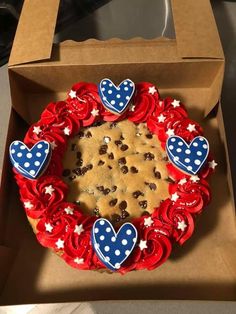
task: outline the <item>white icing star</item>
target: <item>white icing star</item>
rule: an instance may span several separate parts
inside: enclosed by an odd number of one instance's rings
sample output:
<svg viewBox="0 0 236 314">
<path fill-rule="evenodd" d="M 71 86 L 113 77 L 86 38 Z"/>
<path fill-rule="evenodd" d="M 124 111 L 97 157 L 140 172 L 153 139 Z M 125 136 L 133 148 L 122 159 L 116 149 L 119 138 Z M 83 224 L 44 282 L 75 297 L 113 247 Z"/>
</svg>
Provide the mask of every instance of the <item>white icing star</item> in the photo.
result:
<svg viewBox="0 0 236 314">
<path fill-rule="evenodd" d="M 65 135 L 68 135 L 69 137 L 70 133 L 70 129 L 67 127 L 65 127 L 63 131 Z"/>
<path fill-rule="evenodd" d="M 195 183 L 199 181 L 201 179 L 196 175 L 194 175 L 190 177 L 190 180 Z"/>
<path fill-rule="evenodd" d="M 33 204 L 29 201 L 25 202 L 24 203 L 24 207 L 27 209 L 32 209 L 33 208 Z"/>
<path fill-rule="evenodd" d="M 153 221 L 151 217 L 147 217 L 149 218 L 144 218 L 144 224 L 146 227 L 150 227 L 152 225 Z"/>
<path fill-rule="evenodd" d="M 93 117 L 98 116 L 99 116 L 99 110 L 94 108 L 91 112 L 92 116 L 95 116 Z"/>
<path fill-rule="evenodd" d="M 179 230 L 184 231 L 187 226 L 183 220 L 181 221 L 179 221 L 178 224 L 177 229 L 181 229 Z"/>
<path fill-rule="evenodd" d="M 51 233 L 53 229 L 53 226 L 49 223 L 45 223 L 45 228 L 47 232 Z"/>
<path fill-rule="evenodd" d="M 157 92 L 157 91 L 155 87 L 156 86 L 151 86 L 153 87 L 149 87 L 149 91 L 148 92 L 153 95 L 155 95 L 153 94 Z"/>
<path fill-rule="evenodd" d="M 75 226 L 74 232 L 78 234 L 79 235 L 84 231 L 83 226 L 81 223 L 78 227 L 78 225 Z"/>
<path fill-rule="evenodd" d="M 213 161 L 208 162 L 209 167 L 213 169 L 213 171 L 218 164 L 214 161 L 216 160 L 211 160 Z"/>
<path fill-rule="evenodd" d="M 174 136 L 175 134 L 174 135 L 174 130 L 172 129 L 168 129 L 166 132 L 166 133 L 170 138 L 170 136 Z"/>
<path fill-rule="evenodd" d="M 129 111 L 134 112 L 135 110 L 135 105 L 133 105 L 131 106 Z"/>
<path fill-rule="evenodd" d="M 33 129 L 33 133 L 37 134 L 37 135 L 43 131 L 41 130 L 40 126 L 34 126 Z"/>
<path fill-rule="evenodd" d="M 146 248 L 147 248 L 147 241 L 143 240 L 140 240 L 139 246 L 141 250 L 141 251 Z"/>
<path fill-rule="evenodd" d="M 53 185 L 48 185 L 50 186 L 46 186 L 45 189 L 45 194 L 50 194 L 48 195 L 52 196 L 52 193 L 56 190 L 51 186 Z"/>
<path fill-rule="evenodd" d="M 172 102 L 171 103 L 174 108 L 181 106 L 180 105 L 180 101 L 178 100 L 173 99 L 175 100 Z"/>
<path fill-rule="evenodd" d="M 187 182 L 186 178 L 182 178 L 184 179 L 181 179 L 178 183 L 181 185 L 185 184 Z"/>
<path fill-rule="evenodd" d="M 53 151 L 57 146 L 57 145 L 55 141 L 54 141 L 50 142 L 50 144 Z"/>
<path fill-rule="evenodd" d="M 191 132 L 196 131 L 195 125 L 193 124 L 189 124 L 187 128 L 188 131 Z"/>
<path fill-rule="evenodd" d="M 64 248 L 64 241 L 59 238 L 56 243 L 55 243 L 58 249 L 60 249 Z"/>
<path fill-rule="evenodd" d="M 162 114 L 159 116 L 158 117 L 158 121 L 159 123 L 163 123 L 165 121 L 166 117 Z"/>
<path fill-rule="evenodd" d="M 76 91 L 71 90 L 69 94 L 70 97 L 72 98 L 76 98 Z"/>
<path fill-rule="evenodd" d="M 84 259 L 82 258 L 78 258 L 77 256 L 74 260 L 75 263 L 79 265 L 79 264 L 83 264 L 84 263 Z"/>
<path fill-rule="evenodd" d="M 63 210 L 65 210 L 66 214 L 73 215 L 74 209 L 70 207 L 67 207 Z"/>
<path fill-rule="evenodd" d="M 171 201 L 176 202 L 179 197 L 179 196 L 175 191 L 175 193 L 171 195 Z"/>
</svg>

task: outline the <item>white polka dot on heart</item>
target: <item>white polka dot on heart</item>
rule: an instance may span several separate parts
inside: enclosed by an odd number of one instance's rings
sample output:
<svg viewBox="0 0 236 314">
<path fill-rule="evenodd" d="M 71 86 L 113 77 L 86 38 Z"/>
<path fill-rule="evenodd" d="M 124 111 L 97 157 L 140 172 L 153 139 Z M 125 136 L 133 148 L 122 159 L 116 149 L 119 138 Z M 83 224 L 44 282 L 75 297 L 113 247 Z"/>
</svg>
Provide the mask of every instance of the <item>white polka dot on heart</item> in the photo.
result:
<svg viewBox="0 0 236 314">
<path fill-rule="evenodd" d="M 41 153 L 39 152 L 37 152 L 36 155 L 37 157 L 41 157 Z"/>
<path fill-rule="evenodd" d="M 208 148 L 207 144 L 203 144 L 203 148 L 206 149 Z"/>
<path fill-rule="evenodd" d="M 17 157 L 22 157 L 22 153 L 20 151 L 18 154 L 17 152 Z"/>
<path fill-rule="evenodd" d="M 32 154 L 31 153 L 27 153 L 26 156 L 26 157 L 30 159 L 31 157 L 32 159 Z"/>
<path fill-rule="evenodd" d="M 30 170 L 30 174 L 33 175 L 35 174 L 35 171 L 34 170 Z"/>
<path fill-rule="evenodd" d="M 177 140 L 175 138 L 171 138 L 170 140 L 171 142 L 175 142 Z"/>
<path fill-rule="evenodd" d="M 29 162 L 25 162 L 24 165 L 24 167 L 28 168 L 30 165 L 30 163 Z"/>
<path fill-rule="evenodd" d="M 133 87 L 133 83 L 128 84 L 131 86 L 129 87 Z"/>
<path fill-rule="evenodd" d="M 120 106 L 122 107 L 124 105 L 123 102 L 120 102 L 119 105 Z"/>
<path fill-rule="evenodd" d="M 199 137 L 200 142 L 201 141 L 203 141 L 205 140 L 201 137 Z"/>
<path fill-rule="evenodd" d="M 128 241 L 125 239 L 123 239 L 122 242 L 123 245 L 127 245 Z"/>
<path fill-rule="evenodd" d="M 169 147 L 170 150 L 173 150 L 174 148 L 173 144 L 172 146 L 171 144 Z"/>
<path fill-rule="evenodd" d="M 118 256 L 120 255 L 120 250 L 115 250 L 115 255 Z"/>
<path fill-rule="evenodd" d="M 177 148 L 177 150 L 176 151 L 180 153 L 182 150 L 181 148 Z"/>
<path fill-rule="evenodd" d="M 116 97 L 119 98 L 121 97 L 120 94 L 117 94 Z"/>
<path fill-rule="evenodd" d="M 178 142 L 179 147 L 180 146 L 183 146 L 183 142 Z"/>
<path fill-rule="evenodd" d="M 108 256 L 106 256 L 105 259 L 106 262 L 109 262 L 110 261 L 110 257 Z"/>
<path fill-rule="evenodd" d="M 14 154 L 15 152 L 14 148 L 13 150 L 12 148 L 11 153 Z"/>
<path fill-rule="evenodd" d="M 112 242 L 115 242 L 116 240 L 115 236 L 114 235 L 111 239 Z"/>
<path fill-rule="evenodd" d="M 130 98 L 130 96 L 126 96 L 126 100 L 129 100 Z"/>
<path fill-rule="evenodd" d="M 105 81 L 104 80 L 102 84 L 105 85 L 108 83 Z"/>
<path fill-rule="evenodd" d="M 104 225 L 106 223 L 102 220 L 101 219 L 99 223 L 101 224 L 99 225 Z"/>
<path fill-rule="evenodd" d="M 40 162 L 39 161 L 35 161 L 34 164 L 35 166 L 39 166 L 40 164 Z"/>
<path fill-rule="evenodd" d="M 194 142 L 193 145 L 194 147 L 198 147 L 198 143 L 196 142 Z"/>
<path fill-rule="evenodd" d="M 103 241 L 105 238 L 104 234 L 103 236 L 102 234 L 100 237 L 101 238 L 99 239 Z"/>
<path fill-rule="evenodd" d="M 124 90 L 127 91 L 128 91 L 128 87 L 125 87 Z"/>
<path fill-rule="evenodd" d="M 132 232 L 129 228 L 126 232 L 127 235 L 131 235 L 132 233 Z"/>
<path fill-rule="evenodd" d="M 188 149 L 186 149 L 185 152 L 186 154 L 190 154 L 192 152 Z"/>
<path fill-rule="evenodd" d="M 197 151 L 197 155 L 200 156 L 202 156 L 202 152 L 201 151 Z"/>
<path fill-rule="evenodd" d="M 48 154 L 49 150 L 47 149 L 46 148 L 45 153 Z"/>
<path fill-rule="evenodd" d="M 20 146 L 20 149 L 23 150 L 25 149 L 25 146 L 21 145 L 23 146 Z"/>
<path fill-rule="evenodd" d="M 37 148 L 41 149 L 42 148 L 42 144 L 38 144 L 37 147 Z"/>
<path fill-rule="evenodd" d="M 108 94 L 112 94 L 112 90 L 108 90 Z"/>
<path fill-rule="evenodd" d="M 105 90 L 104 86 L 103 88 L 101 88 L 102 91 L 106 91 Z"/>
<path fill-rule="evenodd" d="M 95 233 L 98 233 L 99 231 L 98 227 L 97 229 L 96 227 L 94 230 Z"/>
<path fill-rule="evenodd" d="M 107 253 L 110 249 L 110 247 L 109 246 L 105 246 L 104 249 Z"/>
<path fill-rule="evenodd" d="M 124 85 L 127 85 L 129 83 L 126 81 L 125 80 Z"/>
<path fill-rule="evenodd" d="M 188 166 L 187 169 L 187 170 L 191 171 L 192 170 L 192 166 Z"/>
<path fill-rule="evenodd" d="M 130 253 L 130 251 L 128 250 L 127 251 L 126 249 L 125 254 L 127 257 Z"/>
<path fill-rule="evenodd" d="M 191 162 L 190 161 L 190 159 L 189 158 L 185 158 L 184 162 L 185 161 L 187 163 Z"/>
<path fill-rule="evenodd" d="M 111 230 L 110 226 L 109 228 L 108 226 L 106 229 L 106 232 L 110 232 Z"/>
<path fill-rule="evenodd" d="M 119 269 L 120 268 L 120 264 L 118 263 L 116 263 L 115 266 L 116 269 Z"/>
<path fill-rule="evenodd" d="M 109 86 L 112 87 L 112 83 L 109 83 Z"/>
<path fill-rule="evenodd" d="M 17 141 L 15 142 L 14 143 L 15 146 L 19 145 L 19 142 Z"/>
<path fill-rule="evenodd" d="M 193 162 L 197 165 L 200 165 L 201 163 L 201 161 L 197 159 Z"/>
<path fill-rule="evenodd" d="M 133 242 L 135 243 L 137 241 L 136 238 L 133 238 Z"/>
<path fill-rule="evenodd" d="M 115 100 L 111 100 L 111 105 L 114 105 L 115 104 Z"/>
</svg>

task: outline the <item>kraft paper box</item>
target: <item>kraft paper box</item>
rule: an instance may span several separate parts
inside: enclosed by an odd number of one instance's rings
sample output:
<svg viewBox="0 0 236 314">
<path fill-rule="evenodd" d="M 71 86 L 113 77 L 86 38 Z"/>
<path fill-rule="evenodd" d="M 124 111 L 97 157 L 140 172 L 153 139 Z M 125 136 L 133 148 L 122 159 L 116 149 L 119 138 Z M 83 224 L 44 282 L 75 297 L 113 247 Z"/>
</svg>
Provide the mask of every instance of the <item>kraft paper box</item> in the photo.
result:
<svg viewBox="0 0 236 314">
<path fill-rule="evenodd" d="M 159 38 L 147 40 L 140 38 L 134 38 L 129 40 L 113 39 L 102 41 L 91 39 L 81 42 L 68 41 L 54 45 L 53 40 L 59 0 L 25 0 L 9 63 L 9 74 L 12 102 L 12 110 L 9 126 L 1 188 L 0 227 L 0 304 L 10 304 L 98 300 L 157 299 L 236 300 L 236 236 L 233 197 L 228 188 L 231 184 L 226 141 L 221 109 L 218 103 L 220 96 L 224 70 L 224 57 L 209 0 L 172 0 L 172 8 L 176 39 Z M 116 84 L 128 77 L 135 82 L 148 81 L 157 85 L 162 96 L 170 95 L 185 102 L 190 117 L 196 120 L 203 126 L 206 136 L 209 140 L 212 152 L 219 165 L 211 180 L 212 194 L 212 202 L 204 212 L 197 223 L 194 235 L 183 247 L 176 247 L 168 261 L 156 270 L 132 272 L 125 275 L 100 273 L 91 271 L 79 271 L 69 267 L 59 258 L 49 250 L 39 245 L 28 223 L 22 206 L 19 201 L 18 190 L 14 181 L 8 159 L 8 147 L 11 140 L 22 139 L 29 125 L 37 120 L 41 112 L 48 102 L 63 99 L 71 85 L 77 81 L 88 81 L 98 83 L 103 77 L 110 77 Z"/>
</svg>

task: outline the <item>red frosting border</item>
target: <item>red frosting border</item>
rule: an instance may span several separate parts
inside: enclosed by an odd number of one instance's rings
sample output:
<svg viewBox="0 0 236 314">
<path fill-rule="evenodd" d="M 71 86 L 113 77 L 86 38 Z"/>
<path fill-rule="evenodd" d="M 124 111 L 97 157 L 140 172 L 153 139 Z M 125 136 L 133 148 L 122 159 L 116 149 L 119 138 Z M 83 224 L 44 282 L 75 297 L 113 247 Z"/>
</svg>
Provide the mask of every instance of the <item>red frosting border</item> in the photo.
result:
<svg viewBox="0 0 236 314">
<path fill-rule="evenodd" d="M 41 245 L 54 249 L 70 265 L 79 269 L 100 269 L 105 267 L 97 257 L 92 247 L 90 235 L 92 226 L 97 217 L 85 216 L 77 205 L 66 202 L 68 187 L 61 179 L 62 171 L 62 157 L 66 149 L 68 139 L 78 133 L 80 126 L 89 126 L 98 121 L 117 121 L 128 119 L 135 123 L 146 122 L 149 130 L 158 137 L 164 150 L 169 130 L 173 130 L 174 134 L 182 137 L 186 142 L 190 142 L 195 136 L 202 135 L 202 129 L 196 122 L 189 119 L 184 105 L 170 97 L 161 99 L 157 89 L 153 84 L 144 82 L 135 85 L 136 89 L 129 109 L 119 116 L 113 114 L 105 109 L 99 97 L 97 84 L 81 82 L 74 85 L 65 101 L 50 103 L 42 113 L 39 121 L 31 126 L 25 136 L 24 143 L 31 147 L 40 140 L 45 140 L 51 143 L 52 153 L 50 164 L 42 176 L 35 180 L 29 180 L 14 170 L 17 183 L 19 187 L 20 197 L 28 217 L 38 220 L 36 236 Z M 152 215 L 143 216 L 132 221 L 137 229 L 139 241 L 145 241 L 146 247 L 142 248 L 137 244 L 129 257 L 118 271 L 123 274 L 132 270 L 146 269 L 151 270 L 157 267 L 167 260 L 172 250 L 172 245 L 176 242 L 181 245 L 190 238 L 193 232 L 195 219 L 210 201 L 211 195 L 209 186 L 206 179 L 214 169 L 209 162 L 213 160 L 209 154 L 208 159 L 204 167 L 197 176 L 190 176 L 180 171 L 169 162 L 167 166 L 170 176 L 174 180 L 169 185 L 170 197 L 162 202 L 159 207 L 154 209 Z M 195 126 L 193 130 L 187 127 L 191 124 Z"/>
</svg>

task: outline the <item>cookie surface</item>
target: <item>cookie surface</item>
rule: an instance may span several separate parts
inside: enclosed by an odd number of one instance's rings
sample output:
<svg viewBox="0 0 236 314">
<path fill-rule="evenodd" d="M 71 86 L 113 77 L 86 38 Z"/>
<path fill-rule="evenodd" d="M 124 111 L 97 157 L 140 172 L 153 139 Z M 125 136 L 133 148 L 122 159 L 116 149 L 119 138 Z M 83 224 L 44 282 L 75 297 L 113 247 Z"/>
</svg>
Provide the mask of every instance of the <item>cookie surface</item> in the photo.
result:
<svg viewBox="0 0 236 314">
<path fill-rule="evenodd" d="M 70 192 L 68 197 L 68 201 L 73 202 L 79 202 L 80 207 L 88 214 L 96 214 L 106 218 L 110 219 L 114 222 L 118 222 L 125 219 L 129 220 L 135 217 L 139 217 L 144 213 L 152 213 L 155 207 L 158 207 L 161 201 L 169 197 L 168 188 L 168 173 L 166 167 L 166 154 L 160 146 L 160 143 L 156 136 L 151 134 L 144 123 L 138 124 L 137 125 L 127 120 L 116 123 L 105 123 L 99 126 L 95 126 L 81 129 L 78 135 L 69 141 L 68 149 L 64 157 L 63 163 L 64 169 L 63 173 L 65 182 L 70 186 Z"/>
</svg>

